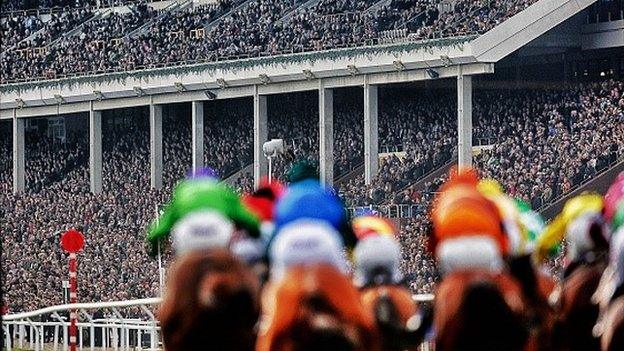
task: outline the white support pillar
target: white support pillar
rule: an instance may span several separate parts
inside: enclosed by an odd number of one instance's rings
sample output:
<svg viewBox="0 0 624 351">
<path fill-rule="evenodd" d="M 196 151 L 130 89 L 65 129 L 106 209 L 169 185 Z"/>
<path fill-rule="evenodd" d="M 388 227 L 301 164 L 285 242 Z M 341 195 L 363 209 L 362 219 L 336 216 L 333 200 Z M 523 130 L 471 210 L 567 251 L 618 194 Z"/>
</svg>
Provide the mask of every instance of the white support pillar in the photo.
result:
<svg viewBox="0 0 624 351">
<path fill-rule="evenodd" d="M 323 184 L 327 186 L 333 186 L 333 168 L 334 164 L 333 145 L 333 90 L 325 88 L 323 80 L 320 80 L 319 87 L 319 144 L 320 148 L 319 153 L 320 179 Z"/>
<path fill-rule="evenodd" d="M 268 139 L 268 129 L 267 125 L 268 121 L 267 100 L 267 95 L 260 95 L 258 91 L 258 86 L 254 86 L 254 93 L 254 161 L 253 167 L 254 175 L 254 186 L 257 188 L 260 183 L 260 180 L 268 175 L 268 163 L 263 151 L 263 145 Z"/>
<path fill-rule="evenodd" d="M 91 103 L 89 118 L 89 159 L 90 189 L 92 193 L 100 193 L 102 189 L 102 112 L 93 110 L 93 103 Z"/>
<path fill-rule="evenodd" d="M 16 194 L 25 191 L 25 119 L 16 118 L 14 111 L 13 126 L 13 192 Z"/>
<path fill-rule="evenodd" d="M 204 105 L 203 101 L 193 101 L 192 104 L 192 167 L 193 171 L 198 169 L 204 167 Z"/>
<path fill-rule="evenodd" d="M 378 170 L 379 161 L 378 142 L 378 86 L 365 83 L 364 88 L 364 155 L 365 177 L 365 184 L 370 185 Z"/>
<path fill-rule="evenodd" d="M 459 168 L 472 167 L 472 77 L 463 75 L 461 72 L 461 65 L 457 81 L 457 102 L 458 124 L 458 164 Z"/>
<path fill-rule="evenodd" d="M 150 183 L 152 188 L 161 189 L 163 184 L 163 167 L 162 144 L 162 106 L 151 103 L 150 106 Z"/>
</svg>

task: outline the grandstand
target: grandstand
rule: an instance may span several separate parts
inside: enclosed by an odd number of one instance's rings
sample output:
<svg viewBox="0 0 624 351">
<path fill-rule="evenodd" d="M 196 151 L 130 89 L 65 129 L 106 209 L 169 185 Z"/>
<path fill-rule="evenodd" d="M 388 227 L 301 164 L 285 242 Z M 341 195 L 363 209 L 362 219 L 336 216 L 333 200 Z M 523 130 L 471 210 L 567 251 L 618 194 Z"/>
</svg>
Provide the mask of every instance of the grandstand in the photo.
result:
<svg viewBox="0 0 624 351">
<path fill-rule="evenodd" d="M 285 151 L 274 160 L 271 176 L 285 181 L 293 163 L 304 158 L 318 162 L 322 182 L 333 187 L 354 214 L 371 208 L 395 219 L 402 229 L 403 267 L 414 293 L 431 293 L 437 279 L 436 266 L 426 250 L 429 222 L 426 214 L 433 196 L 451 165 L 474 166 L 484 175 L 499 179 L 511 195 L 518 195 L 548 216 L 559 211 L 562 201 L 588 187 L 603 191 L 624 165 L 624 1 L 620 0 L 207 0 L 107 1 L 10 0 L 2 2 L 0 70 L 0 202 L 3 279 L 9 313 L 30 311 L 64 303 L 65 256 L 57 245 L 60 232 L 76 225 L 88 239 L 79 267 L 80 302 L 117 301 L 157 297 L 160 291 L 158 265 L 144 253 L 145 228 L 169 198 L 174 185 L 191 169 L 209 166 L 241 193 L 251 191 L 268 172 L 268 161 L 261 146 L 270 139 L 284 139 Z M 169 250 L 163 251 L 164 265 L 171 259 Z M 139 315 L 135 307 L 128 315 Z"/>
</svg>

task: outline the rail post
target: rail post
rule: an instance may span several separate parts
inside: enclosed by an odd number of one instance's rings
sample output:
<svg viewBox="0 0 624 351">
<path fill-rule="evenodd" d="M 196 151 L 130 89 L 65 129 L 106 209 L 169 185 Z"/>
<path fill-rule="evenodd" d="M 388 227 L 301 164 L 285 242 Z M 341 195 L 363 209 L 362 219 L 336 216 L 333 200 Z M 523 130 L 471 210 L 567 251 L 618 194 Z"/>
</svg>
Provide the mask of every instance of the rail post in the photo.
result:
<svg viewBox="0 0 624 351">
<path fill-rule="evenodd" d="M 77 302 L 77 253 L 81 250 L 84 245 L 84 238 L 82 234 L 76 230 L 72 229 L 65 232 L 61 238 L 61 245 L 63 249 L 69 253 L 69 262 L 70 304 L 75 305 Z M 77 322 L 78 314 L 76 308 L 71 308 L 69 315 L 70 319 L 69 334 L 69 345 L 70 351 L 76 351 L 77 337 Z"/>
<path fill-rule="evenodd" d="M 7 325 L 3 325 L 3 327 L 5 335 L 5 347 L 10 351 L 12 348 L 12 343 L 10 331 L 9 327 Z"/>
</svg>

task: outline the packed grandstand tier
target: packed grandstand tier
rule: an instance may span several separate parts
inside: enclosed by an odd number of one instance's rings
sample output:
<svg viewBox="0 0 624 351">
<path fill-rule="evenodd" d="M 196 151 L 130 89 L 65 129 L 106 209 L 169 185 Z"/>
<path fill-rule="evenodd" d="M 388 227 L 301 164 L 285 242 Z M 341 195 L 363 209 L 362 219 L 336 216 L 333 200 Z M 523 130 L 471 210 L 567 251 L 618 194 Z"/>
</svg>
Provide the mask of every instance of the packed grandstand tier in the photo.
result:
<svg viewBox="0 0 624 351">
<path fill-rule="evenodd" d="M 90 286 L 80 290 L 81 299 L 88 301 L 129 299 L 155 295 L 159 286 L 156 262 L 148 258 L 143 247 L 145 228 L 171 193 L 171 188 L 191 167 L 189 104 L 177 104 L 164 108 L 164 189 L 151 190 L 149 179 L 149 131 L 148 111 L 143 108 L 109 111 L 103 117 L 104 152 L 103 159 L 104 191 L 100 194 L 89 193 L 87 118 L 80 115 L 65 118 L 67 134 L 63 138 L 48 133 L 50 121 L 40 119 L 29 123 L 26 145 L 26 193 L 12 195 L 11 122 L 0 122 L 0 183 L 3 217 L 7 219 L 2 228 L 2 261 L 7 273 L 3 285 L 8 286 L 7 299 L 11 310 L 29 310 L 62 302 L 59 287 L 65 274 L 65 260 L 58 243 L 59 234 L 68 227 L 79 224 L 88 242 L 81 260 L 80 286 Z M 537 210 L 624 157 L 624 83 L 621 79 L 604 78 L 596 80 L 518 89 L 476 89 L 474 95 L 474 127 L 481 153 L 475 156 L 475 164 L 483 176 L 498 178 L 511 195 L 521 197 Z M 427 208 L 442 179 L 421 183 L 426 175 L 452 161 L 456 152 L 456 131 L 454 91 L 445 87 L 425 89 L 421 86 L 388 88 L 380 90 L 379 141 L 382 157 L 379 170 L 372 184 L 367 187 L 357 167 L 363 163 L 362 118 L 361 89 L 338 89 L 335 99 L 342 101 L 335 114 L 337 191 L 348 206 L 385 205 L 412 205 L 417 209 L 402 224 L 403 270 L 410 278 L 413 291 L 429 292 L 437 278 L 435 265 L 426 251 L 428 221 Z M 227 101 L 214 101 L 207 105 L 209 116 L 203 132 L 207 141 L 204 160 L 224 178 L 239 174 L 234 184 L 241 191 L 249 191 L 254 183 L 245 169 L 252 161 L 252 108 L 250 98 Z M 293 162 L 305 158 L 316 160 L 318 151 L 317 121 L 316 93 L 298 93 L 269 98 L 269 137 L 285 138 L 287 152 L 276 162 L 275 175 L 284 179 Z M 102 282 L 93 287 L 92 281 Z"/>
<path fill-rule="evenodd" d="M 401 41 L 410 41 L 481 34 L 531 5 L 537 0 L 490 0 L 445 2 L 441 0 L 402 1 L 340 0 L 309 1 L 281 0 L 217 0 L 185 6 L 155 7 L 157 3 L 131 2 L 111 10 L 88 3 L 83 7 L 67 7 L 53 13 L 8 12 L 1 20 L 2 36 L 8 38 L 0 59 L 2 70 L 2 82 L 44 79 L 83 74 L 123 71 L 177 64 L 262 56 L 384 43 L 384 38 Z M 6 8 L 20 8 L 19 4 L 9 1 Z M 53 2 L 47 5 L 64 5 Z"/>
</svg>

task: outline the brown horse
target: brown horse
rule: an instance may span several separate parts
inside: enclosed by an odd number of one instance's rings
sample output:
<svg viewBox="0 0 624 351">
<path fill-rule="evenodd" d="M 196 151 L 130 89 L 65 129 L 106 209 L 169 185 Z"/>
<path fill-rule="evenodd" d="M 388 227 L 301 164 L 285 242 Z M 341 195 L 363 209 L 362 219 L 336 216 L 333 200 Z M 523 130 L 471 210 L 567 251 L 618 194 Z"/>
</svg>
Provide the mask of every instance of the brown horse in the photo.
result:
<svg viewBox="0 0 624 351">
<path fill-rule="evenodd" d="M 320 350 L 351 351 L 379 351 L 379 338 L 372 313 L 364 308 L 360 300 L 359 292 L 345 275 L 329 265 L 320 264 L 311 266 L 298 266 L 290 268 L 282 279 L 267 286 L 263 298 L 263 318 L 256 351 L 305 351 Z"/>
<path fill-rule="evenodd" d="M 192 252 L 177 258 L 170 270 L 166 293 L 159 314 L 165 348 L 169 351 L 183 351 L 202 350 L 208 347 L 215 350 L 249 351 L 254 349 L 256 335 L 254 330 L 259 316 L 259 283 L 256 277 L 238 260 L 225 250 L 212 250 L 200 252 Z"/>
<path fill-rule="evenodd" d="M 517 281 L 520 285 L 525 303 L 523 314 L 525 315 L 526 321 L 529 328 L 529 338 L 527 342 L 527 350 L 538 350 L 543 351 L 552 350 L 554 346 L 553 335 L 552 336 L 555 320 L 555 312 L 549 301 L 556 288 L 556 284 L 552 276 L 542 272 L 535 268 L 529 255 L 524 255 L 508 258 L 508 271 Z"/>
<path fill-rule="evenodd" d="M 431 315 L 425 311 L 424 315 L 419 314 L 419 310 L 412 298 L 411 294 L 407 288 L 397 285 L 382 285 L 368 287 L 363 289 L 361 295 L 362 302 L 366 309 L 373 311 L 382 339 L 383 351 L 416 350 L 422 342 L 427 331 L 431 323 Z"/>
<path fill-rule="evenodd" d="M 507 274 L 499 274 L 486 271 L 456 271 L 446 276 L 436 289 L 434 304 L 434 329 L 436 333 L 436 350 L 442 351 L 455 350 L 501 350 L 518 351 L 525 350 L 528 337 L 528 331 L 524 322 L 524 298 L 520 286 L 516 280 Z"/>
<path fill-rule="evenodd" d="M 605 260 L 600 260 L 591 264 L 580 264 L 569 270 L 562 284 L 553 339 L 557 341 L 558 348 L 562 350 L 577 351 L 589 351 L 600 350 L 599 340 L 593 335 L 592 331 L 599 315 L 599 306 L 592 302 L 592 297 L 598 286 L 606 265 Z"/>
<path fill-rule="evenodd" d="M 599 285 L 603 274 L 607 266 L 609 246 L 600 217 L 596 215 L 582 222 L 582 218 L 577 220 L 579 224 L 572 230 L 568 229 L 573 235 L 567 234 L 568 240 L 568 250 L 566 254 L 570 262 L 565 269 L 556 320 L 553 339 L 557 341 L 560 349 L 570 351 L 589 351 L 600 350 L 600 343 L 598 338 L 593 334 L 593 330 L 598 320 L 601 308 L 591 299 Z M 570 247 L 576 247 L 576 250 L 570 250 Z"/>
</svg>

